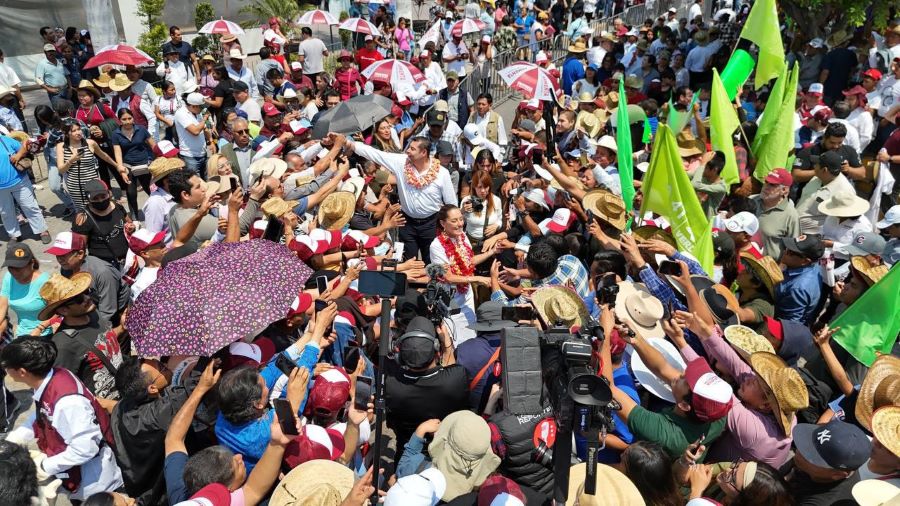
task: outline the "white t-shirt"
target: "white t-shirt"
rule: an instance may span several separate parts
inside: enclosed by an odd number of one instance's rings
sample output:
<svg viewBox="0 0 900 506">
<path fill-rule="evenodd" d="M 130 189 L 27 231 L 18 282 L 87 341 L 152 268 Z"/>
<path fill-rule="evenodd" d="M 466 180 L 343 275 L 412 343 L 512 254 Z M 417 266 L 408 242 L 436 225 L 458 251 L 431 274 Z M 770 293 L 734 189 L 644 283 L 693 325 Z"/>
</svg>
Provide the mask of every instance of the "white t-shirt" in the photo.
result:
<svg viewBox="0 0 900 506">
<path fill-rule="evenodd" d="M 247 100 L 242 103 L 237 103 L 235 107 L 236 111 L 244 111 L 247 115 L 247 121 L 254 122 L 258 125 L 261 125 L 262 121 L 261 108 L 259 104 L 255 100 L 248 96 Z"/>
<path fill-rule="evenodd" d="M 695 3 L 690 6 L 688 17 L 688 22 L 693 21 L 698 16 L 702 16 L 703 14 L 701 4 Z"/>
<path fill-rule="evenodd" d="M 20 84 L 21 81 L 13 69 L 4 63 L 0 63 L 0 86 L 7 88 L 11 88 Z"/>
<path fill-rule="evenodd" d="M 450 304 L 451 309 L 460 308 L 460 313 L 451 316 L 448 323 L 451 327 L 454 345 L 456 346 L 474 336 L 476 333 L 467 328 L 476 322 L 474 306 L 474 289 L 470 283 L 469 289 L 462 293 L 456 290 L 456 285 L 452 285 L 454 294 Z M 448 266 L 447 271 L 449 272 L 450 261 L 438 238 L 435 238 L 431 244 L 429 250 L 432 263 Z M 461 239 L 472 248 L 468 238 L 463 234 Z"/>
<path fill-rule="evenodd" d="M 485 214 L 487 211 L 487 201 L 482 201 L 484 207 L 481 212 L 463 213 L 466 224 L 466 231 L 468 235 L 477 239 L 483 239 L 483 229 L 485 226 Z M 502 223 L 502 201 L 497 195 L 490 195 L 493 201 L 493 212 L 487 217 L 487 226 L 496 225 L 498 228 Z M 471 196 L 466 196 L 461 201 L 460 205 L 462 206 L 467 202 L 472 200 Z"/>
<path fill-rule="evenodd" d="M 193 157 L 202 157 L 206 155 L 206 150 L 205 137 L 202 131 L 199 135 L 194 135 L 187 131 L 187 126 L 196 125 L 202 121 L 202 117 L 198 115 L 194 115 L 187 107 L 183 107 L 177 110 L 174 117 L 176 130 L 179 141 L 179 150 L 181 155 Z"/>
<path fill-rule="evenodd" d="M 156 281 L 159 268 L 147 267 L 143 267 L 136 276 L 132 285 L 131 286 L 131 300 L 135 301 L 144 290 Z"/>
<path fill-rule="evenodd" d="M 457 56 L 463 54 L 468 55 L 469 51 L 464 41 L 461 40 L 458 46 L 451 40 L 444 47 L 442 53 L 442 58 Z M 464 59 L 458 59 L 446 64 L 446 71 L 448 72 L 455 71 L 461 79 L 466 75 L 466 63 L 467 59 L 463 58 Z"/>
<path fill-rule="evenodd" d="M 325 44 L 319 39 L 312 37 L 300 42 L 298 49 L 298 53 L 304 57 L 303 66 L 303 72 L 305 75 L 316 74 L 324 71 L 323 61 L 324 57 L 323 53 L 327 51 Z"/>
</svg>

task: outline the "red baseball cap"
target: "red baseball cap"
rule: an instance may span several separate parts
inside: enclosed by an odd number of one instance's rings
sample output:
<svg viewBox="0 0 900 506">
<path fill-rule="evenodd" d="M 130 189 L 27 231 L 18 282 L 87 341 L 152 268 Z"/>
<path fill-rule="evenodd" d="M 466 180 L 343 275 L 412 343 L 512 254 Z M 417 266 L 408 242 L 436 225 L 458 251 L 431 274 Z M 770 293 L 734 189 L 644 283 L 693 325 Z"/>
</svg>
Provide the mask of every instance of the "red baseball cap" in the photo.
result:
<svg viewBox="0 0 900 506">
<path fill-rule="evenodd" d="M 784 168 L 776 168 L 769 173 L 765 178 L 765 182 L 770 184 L 777 185 L 781 185 L 790 187 L 793 182 L 792 174 Z"/>
<path fill-rule="evenodd" d="M 684 374 L 692 393 L 690 403 L 696 417 L 700 420 L 706 422 L 712 422 L 726 416 L 732 405 L 734 397 L 732 387 L 713 372 L 704 358 L 697 358 L 687 364 Z"/>
<path fill-rule="evenodd" d="M 876 81 L 878 81 L 882 78 L 882 74 L 879 70 L 875 69 L 869 69 L 860 74 L 864 77 L 868 77 Z"/>
<path fill-rule="evenodd" d="M 261 112 L 266 116 L 271 116 L 280 115 L 281 113 L 276 106 L 270 103 L 267 103 L 263 105 Z"/>
<path fill-rule="evenodd" d="M 490 506 L 496 504 L 526 504 L 526 498 L 520 486 L 512 480 L 499 474 L 496 474 L 486 479 L 479 488 L 477 499 L 477 506 Z M 518 502 L 511 500 L 516 499 Z"/>
<path fill-rule="evenodd" d="M 341 366 L 325 371 L 317 376 L 309 393 L 308 401 L 304 412 L 307 416 L 317 414 L 325 416 L 334 416 L 345 404 L 350 396 L 350 378 Z"/>
<path fill-rule="evenodd" d="M 60 256 L 65 255 L 74 251 L 86 249 L 86 237 L 83 235 L 69 231 L 58 233 L 51 247 L 44 251 L 47 253 L 56 256 Z"/>
<path fill-rule="evenodd" d="M 305 462 L 312 460 L 336 460 L 343 454 L 345 447 L 343 435 L 335 429 L 328 429 L 312 424 L 307 424 L 300 430 L 301 434 L 287 445 L 284 454 L 283 461 L 288 467 L 293 468 Z"/>
<path fill-rule="evenodd" d="M 218 483 L 212 483 L 205 486 L 198 491 L 187 500 L 176 504 L 175 506 L 231 506 L 231 494 L 225 485 Z"/>
<path fill-rule="evenodd" d="M 257 338 L 253 343 L 248 343 L 241 341 L 230 344 L 228 348 L 228 354 L 223 362 L 223 369 L 228 370 L 244 365 L 249 364 L 255 367 L 265 364 L 275 355 L 275 345 L 269 338 Z"/>
<path fill-rule="evenodd" d="M 158 244 L 164 240 L 165 236 L 165 232 L 160 232 L 154 233 L 147 229 L 141 229 L 134 232 L 128 240 L 129 248 L 135 253 L 139 253 L 154 245 Z"/>
<path fill-rule="evenodd" d="M 305 313 L 312 304 L 313 300 L 310 294 L 302 291 L 295 299 L 287 313 L 287 317 L 290 317 Z"/>
</svg>

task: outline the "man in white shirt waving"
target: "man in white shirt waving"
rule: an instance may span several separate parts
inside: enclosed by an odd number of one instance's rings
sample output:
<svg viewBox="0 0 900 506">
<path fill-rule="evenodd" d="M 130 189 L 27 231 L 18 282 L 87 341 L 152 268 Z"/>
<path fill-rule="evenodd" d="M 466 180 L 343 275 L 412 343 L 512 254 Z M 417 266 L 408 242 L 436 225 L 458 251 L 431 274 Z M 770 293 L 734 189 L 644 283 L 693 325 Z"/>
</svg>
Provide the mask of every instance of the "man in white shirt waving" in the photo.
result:
<svg viewBox="0 0 900 506">
<path fill-rule="evenodd" d="M 421 251 L 423 263 L 430 263 L 429 247 L 436 235 L 436 214 L 444 204 L 458 205 L 458 199 L 448 170 L 440 165 L 438 160 L 430 156 L 430 140 L 418 137 L 411 140 L 404 153 L 387 153 L 370 146 L 347 139 L 345 146 L 349 150 L 388 169 L 396 180 L 401 209 L 406 219 L 406 224 L 399 230 L 399 239 L 404 245 L 404 260 L 416 257 Z M 336 139 L 344 136 L 330 133 L 329 137 Z"/>
</svg>

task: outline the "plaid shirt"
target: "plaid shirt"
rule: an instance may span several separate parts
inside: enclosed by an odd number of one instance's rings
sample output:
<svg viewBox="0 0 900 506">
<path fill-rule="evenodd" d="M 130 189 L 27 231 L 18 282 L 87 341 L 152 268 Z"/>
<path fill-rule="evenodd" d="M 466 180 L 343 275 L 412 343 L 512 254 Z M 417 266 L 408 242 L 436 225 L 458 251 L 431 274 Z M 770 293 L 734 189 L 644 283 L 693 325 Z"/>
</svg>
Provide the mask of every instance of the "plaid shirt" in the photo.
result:
<svg viewBox="0 0 900 506">
<path fill-rule="evenodd" d="M 737 24 L 731 21 L 726 23 L 716 25 L 719 29 L 719 40 L 722 42 L 723 46 L 729 47 L 733 45 L 737 38 L 739 32 L 739 28 Z"/>
<path fill-rule="evenodd" d="M 555 285 L 564 286 L 571 286 L 582 300 L 590 294 L 588 279 L 588 273 L 585 267 L 577 257 L 568 254 L 560 257 L 558 266 L 555 272 L 551 275 L 543 279 L 531 281 L 532 287 L 551 286 Z M 528 299 L 523 296 L 510 300 L 502 290 L 497 290 L 491 294 L 491 300 L 500 302 L 506 305 L 528 304 Z"/>
<path fill-rule="evenodd" d="M 645 266 L 639 273 L 639 277 L 647 289 L 654 296 L 662 302 L 664 306 L 671 304 L 672 310 L 688 311 L 687 306 L 676 296 L 675 291 L 648 265 Z M 706 275 L 701 266 L 694 260 L 676 251 L 671 259 L 684 261 L 688 266 L 691 275 Z M 684 331 L 686 341 L 696 353 L 705 357 L 706 353 L 698 337 L 690 331 L 686 329 Z"/>
</svg>

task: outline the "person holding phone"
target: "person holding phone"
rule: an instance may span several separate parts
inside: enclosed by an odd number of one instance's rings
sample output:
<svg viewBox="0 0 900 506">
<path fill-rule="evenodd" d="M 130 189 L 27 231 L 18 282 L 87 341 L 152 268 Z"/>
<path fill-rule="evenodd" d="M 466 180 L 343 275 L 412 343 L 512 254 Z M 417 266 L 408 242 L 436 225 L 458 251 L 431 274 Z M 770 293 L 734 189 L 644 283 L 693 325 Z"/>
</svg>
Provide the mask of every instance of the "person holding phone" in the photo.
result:
<svg viewBox="0 0 900 506">
<path fill-rule="evenodd" d="M 271 433 L 275 411 L 269 408 L 269 399 L 285 397 L 296 414 L 302 412 L 305 406 L 307 394 L 307 384 L 318 359 L 321 348 L 325 346 L 326 331 L 332 324 L 337 311 L 336 305 L 330 303 L 325 309 L 316 313 L 303 336 L 294 344 L 268 363 L 259 372 L 255 367 L 241 366 L 223 373 L 218 389 L 220 411 L 215 426 L 215 433 L 220 443 L 231 451 L 242 454 L 248 473 L 259 462 Z M 294 367 L 288 376 L 279 366 L 279 357 L 286 357 Z"/>
<path fill-rule="evenodd" d="M 89 181 L 100 178 L 98 157 L 112 166 L 116 166 L 123 177 L 127 178 L 127 171 L 123 165 L 119 165 L 100 148 L 96 141 L 85 137 L 83 126 L 79 121 L 66 119 L 63 124 L 64 141 L 56 145 L 56 154 L 59 172 L 63 174 L 66 191 L 72 199 L 77 212 L 86 208 L 89 200 L 84 185 Z"/>
</svg>

